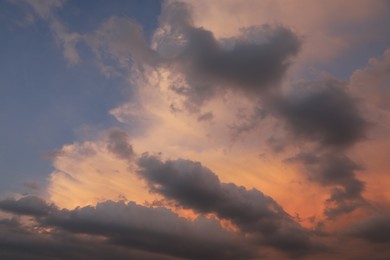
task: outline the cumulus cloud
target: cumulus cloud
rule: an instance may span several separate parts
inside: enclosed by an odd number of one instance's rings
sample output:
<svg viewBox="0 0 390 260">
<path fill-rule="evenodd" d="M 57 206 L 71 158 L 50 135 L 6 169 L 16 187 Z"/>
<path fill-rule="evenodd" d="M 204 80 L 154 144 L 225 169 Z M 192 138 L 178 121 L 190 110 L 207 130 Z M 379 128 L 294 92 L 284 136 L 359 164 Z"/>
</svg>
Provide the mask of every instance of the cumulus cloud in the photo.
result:
<svg viewBox="0 0 390 260">
<path fill-rule="evenodd" d="M 222 219 L 229 220 L 242 231 L 253 235 L 264 244 L 269 245 L 293 254 L 307 253 L 315 247 L 310 240 L 308 232 L 292 220 L 280 205 L 279 205 L 270 197 L 255 189 L 249 190 L 231 183 L 221 183 L 218 177 L 208 169 L 197 162 L 186 160 L 182 160 L 168 161 L 164 162 L 155 156 L 143 155 L 139 160 L 139 164 L 140 168 L 139 175 L 147 181 L 151 191 L 162 195 L 168 199 L 176 201 L 181 207 L 192 209 L 201 214 L 212 213 Z"/>
<path fill-rule="evenodd" d="M 13 198 L 2 200 L 0 202 L 0 210 L 1 210 L 19 215 L 23 215 L 42 216 L 49 214 L 53 210 L 55 210 L 55 206 L 48 204 L 40 198 L 35 196 L 27 196 L 16 200 Z"/>
<path fill-rule="evenodd" d="M 326 201 L 324 213 L 328 218 L 333 219 L 340 215 L 352 212 L 366 203 L 362 195 L 365 184 L 357 178 L 355 172 L 363 168 L 345 155 L 347 150 L 366 138 L 369 123 L 365 119 L 359 109 L 357 101 L 346 89 L 345 83 L 330 79 L 318 81 L 300 83 L 291 95 L 277 98 L 271 106 L 274 115 L 284 121 L 287 132 L 292 139 L 290 143 L 296 142 L 314 144 L 317 149 L 302 148 L 302 152 L 286 161 L 293 162 L 299 161 L 305 165 L 308 179 L 321 185 L 327 187 L 331 186 L 330 195 Z"/>
<path fill-rule="evenodd" d="M 286 123 L 288 130 L 296 137 L 303 141 L 318 142 L 321 147 L 338 149 L 350 146 L 365 138 L 365 134 L 368 124 L 359 112 L 356 101 L 347 93 L 343 83 L 333 80 L 321 80 L 323 81 L 305 82 L 297 87 L 297 94 L 284 98 L 275 102 L 276 111 L 276 115 L 281 117 Z"/>
<path fill-rule="evenodd" d="M 261 25 L 241 29 L 240 35 L 226 39 L 217 39 L 211 31 L 193 25 L 189 7 L 181 3 L 165 4 L 161 20 L 161 27 L 164 33 L 157 32 L 155 41 L 162 56 L 166 55 L 168 62 L 174 69 L 183 73 L 186 80 L 187 86 L 173 86 L 173 90 L 182 95 L 186 96 L 190 105 L 200 105 L 205 101 L 211 98 L 221 90 L 229 89 L 246 94 L 258 96 L 279 84 L 291 62 L 290 58 L 296 55 L 300 49 L 301 41 L 299 37 L 289 29 L 281 26 Z M 171 19 L 177 16 L 181 18 Z"/>
<path fill-rule="evenodd" d="M 102 259 L 114 258 L 115 259 L 139 259 L 146 260 L 157 259 L 171 260 L 176 258 L 139 250 L 135 250 L 106 243 L 101 237 L 95 237 L 76 234 L 62 230 L 44 227 L 39 225 L 29 226 L 23 223 L 16 218 L 10 219 L 0 219 L 0 231 L 2 235 L 0 238 L 0 257 L 3 259 L 26 259 L 30 260 L 67 258 L 70 259 L 78 259 L 82 260 L 87 258 Z"/>
<path fill-rule="evenodd" d="M 45 254 L 57 257 L 64 251 L 75 246 L 75 242 L 70 241 L 61 247 L 59 239 L 55 237 L 64 233 L 69 240 L 78 240 L 77 234 L 85 234 L 92 235 L 91 239 L 86 238 L 89 245 L 100 245 L 106 247 L 111 245 L 160 254 L 188 259 L 238 259 L 251 257 L 255 253 L 250 246 L 244 243 L 245 239 L 221 227 L 218 221 L 201 217 L 191 221 L 185 219 L 165 208 L 151 208 L 138 205 L 133 202 L 126 203 L 122 201 L 117 202 L 109 201 L 98 203 L 95 207 L 89 206 L 72 210 L 54 209 L 41 214 L 42 205 L 50 206 L 41 199 L 39 204 L 26 204 L 24 199 L 12 200 L 14 210 L 7 210 L 17 215 L 28 212 L 35 216 L 36 225 L 35 230 L 40 228 L 41 232 L 31 232 L 28 226 L 21 226 L 18 222 L 2 220 L 5 229 L 14 229 L 16 235 L 23 232 L 26 236 L 25 240 L 30 240 L 26 246 L 31 247 L 33 257 L 39 257 L 39 252 L 33 252 L 32 238 L 36 237 L 37 244 L 41 241 L 47 241 L 55 247 Z M 36 251 L 42 250 L 42 245 L 36 245 Z M 87 252 L 84 252 L 79 258 L 85 256 Z M 104 240 L 99 239 L 102 235 Z M 0 202 L 4 205 L 4 200 Z M 127 257 L 132 256 L 128 253 Z"/>
<path fill-rule="evenodd" d="M 240 28 L 258 24 L 273 23 L 289 25 L 305 37 L 305 42 L 299 56 L 299 60 L 294 69 L 294 79 L 301 80 L 302 76 L 309 77 L 320 74 L 322 70 L 316 66 L 320 64 L 326 64 L 346 55 L 356 56 L 355 51 L 349 52 L 352 48 L 358 52 L 362 46 L 368 46 L 373 43 L 377 43 L 385 38 L 386 28 L 377 25 L 388 23 L 388 1 L 374 1 L 360 0 L 352 2 L 346 1 L 342 2 L 335 0 L 319 3 L 306 0 L 300 0 L 292 2 L 284 0 L 250 0 L 243 4 L 235 0 L 215 1 L 182 0 L 192 6 L 193 19 L 196 26 L 208 28 L 220 37 L 229 37 L 235 35 Z M 302 10 L 308 10 L 304 16 Z M 362 28 L 362 30 L 355 30 L 355 28 Z M 344 14 L 347 9 L 349 14 Z"/>
<path fill-rule="evenodd" d="M 358 96 L 365 100 L 369 103 L 374 105 L 381 109 L 389 110 L 389 106 L 388 101 L 390 97 L 390 49 L 388 49 L 384 52 L 383 57 L 377 58 L 371 58 L 368 63 L 366 67 L 357 70 L 352 74 L 351 79 L 351 90 Z"/>
<path fill-rule="evenodd" d="M 389 218 L 390 220 L 390 215 L 385 213 L 379 214 L 379 213 L 368 217 L 358 222 L 351 225 L 350 230 L 348 230 L 349 235 L 365 240 L 375 243 L 383 244 L 390 243 L 390 225 Z"/>
<path fill-rule="evenodd" d="M 297 54 L 301 45 L 301 39 L 291 30 L 282 26 L 268 24 L 243 28 L 239 35 L 225 39 L 217 39 L 212 32 L 204 28 L 195 26 L 192 22 L 190 7 L 183 3 L 172 2 L 164 4 L 160 20 L 160 28 L 156 31 L 153 41 L 153 49 L 145 40 L 141 26 L 128 19 L 112 17 L 102 24 L 94 34 L 85 35 L 85 39 L 95 53 L 102 71 L 107 75 L 123 75 L 122 71 L 127 71 L 134 65 L 139 68 L 148 65 L 153 67 L 167 68 L 183 76 L 184 82 L 172 84 L 171 90 L 187 98 L 187 109 L 197 111 L 204 102 L 227 89 L 240 92 L 250 96 L 255 95 L 256 97 L 276 87 L 281 81 L 291 63 L 291 58 Z M 115 60 L 119 67 L 113 66 L 111 60 Z"/>
</svg>

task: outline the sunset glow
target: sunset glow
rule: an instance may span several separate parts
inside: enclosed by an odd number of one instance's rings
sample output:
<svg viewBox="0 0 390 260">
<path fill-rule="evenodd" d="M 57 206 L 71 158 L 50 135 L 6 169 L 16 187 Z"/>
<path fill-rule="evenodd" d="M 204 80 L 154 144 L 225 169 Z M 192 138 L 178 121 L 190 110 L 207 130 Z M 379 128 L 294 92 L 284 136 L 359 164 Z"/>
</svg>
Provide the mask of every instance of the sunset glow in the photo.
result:
<svg viewBox="0 0 390 260">
<path fill-rule="evenodd" d="M 8 0 L 0 3 L 2 70 L 0 82 L 2 111 L 0 162 L 2 169 L 0 190 L 0 259 L 315 259 L 390 259 L 390 253 L 390 45 L 390 2 L 385 0 L 330 1 L 290 0 L 188 0 L 144 1 Z"/>
</svg>

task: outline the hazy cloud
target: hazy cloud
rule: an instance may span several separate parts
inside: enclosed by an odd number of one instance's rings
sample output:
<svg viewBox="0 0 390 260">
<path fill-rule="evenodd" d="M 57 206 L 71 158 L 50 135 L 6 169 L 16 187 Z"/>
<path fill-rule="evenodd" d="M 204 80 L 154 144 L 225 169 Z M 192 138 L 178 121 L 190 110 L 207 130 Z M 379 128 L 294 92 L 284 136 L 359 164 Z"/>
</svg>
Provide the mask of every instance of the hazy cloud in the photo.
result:
<svg viewBox="0 0 390 260">
<path fill-rule="evenodd" d="M 213 120 L 214 116 L 212 112 L 209 112 L 202 114 L 196 119 L 201 122 L 202 121 L 209 121 Z"/>
<path fill-rule="evenodd" d="M 47 19 L 51 16 L 54 10 L 62 7 L 66 0 L 40 0 L 36 1 L 32 0 L 24 0 L 20 1 L 10 1 L 16 4 L 24 3 L 30 6 L 36 13 L 40 18 Z"/>
<path fill-rule="evenodd" d="M 134 156 L 134 152 L 132 147 L 130 143 L 129 142 L 129 138 L 126 132 L 123 131 L 119 129 L 112 129 L 108 134 L 108 140 L 107 149 L 116 155 L 120 158 L 126 160 L 131 158 Z"/>
<path fill-rule="evenodd" d="M 127 18 L 111 17 L 101 24 L 94 33 L 84 35 L 84 40 L 90 47 L 95 54 L 97 59 L 97 62 L 103 74 L 107 76 L 125 76 L 126 74 L 134 64 L 141 68 L 146 65 L 155 66 L 159 64 L 159 58 L 155 51 L 150 48 L 145 38 L 143 29 L 139 24 L 132 20 Z"/>
<path fill-rule="evenodd" d="M 326 201 L 325 215 L 330 218 L 334 218 L 339 215 L 348 213 L 365 204 L 366 203 L 362 195 L 365 186 L 363 182 L 357 179 L 355 172 L 363 168 L 344 155 L 340 154 L 327 154 L 319 155 L 315 153 L 301 153 L 294 157 L 287 160 L 290 162 L 298 161 L 303 163 L 306 167 L 308 179 L 312 181 L 328 187 L 333 187 L 331 191 L 330 196 Z"/>
</svg>

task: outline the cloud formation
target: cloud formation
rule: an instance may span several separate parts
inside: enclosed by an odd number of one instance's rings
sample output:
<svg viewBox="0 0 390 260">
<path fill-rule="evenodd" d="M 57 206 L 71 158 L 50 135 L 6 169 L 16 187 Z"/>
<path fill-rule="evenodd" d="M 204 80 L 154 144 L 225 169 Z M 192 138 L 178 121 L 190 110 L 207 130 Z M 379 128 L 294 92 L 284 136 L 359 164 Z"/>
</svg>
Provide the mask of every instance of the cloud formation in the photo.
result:
<svg viewBox="0 0 390 260">
<path fill-rule="evenodd" d="M 55 209 L 54 205 L 47 204 L 45 201 L 38 197 L 34 196 L 26 196 L 28 197 L 23 197 L 18 200 L 12 199 L 14 198 L 7 199 L 0 201 L 0 210 L 1 210 L 15 214 L 20 215 L 43 216 L 48 214 Z"/>
<path fill-rule="evenodd" d="M 132 147 L 128 142 L 128 135 L 124 132 L 118 129 L 112 129 L 109 133 L 108 138 L 108 142 L 107 149 L 122 159 L 130 159 L 134 156 L 134 152 Z"/>
<path fill-rule="evenodd" d="M 277 204 L 274 200 L 255 189 L 249 190 L 231 183 L 221 183 L 218 177 L 208 169 L 204 167 L 199 163 L 187 160 L 180 160 L 162 162 L 160 159 L 154 156 L 143 155 L 139 160 L 140 171 L 139 175 L 147 181 L 152 192 L 159 193 L 169 200 L 173 200 L 178 203 L 181 207 L 191 209 L 198 213 L 205 214 L 213 213 L 219 218 L 231 221 L 234 225 L 238 226 L 241 231 L 254 235 L 256 240 L 293 254 L 308 253 L 313 245 L 310 240 L 308 232 L 302 228 L 291 219 L 281 206 Z"/>
<path fill-rule="evenodd" d="M 366 40 L 377 33 L 362 34 L 348 29 L 351 25 L 375 24 L 385 2 L 356 1 L 352 4 L 333 1 L 314 5 L 311 1 L 248 1 L 244 4 L 234 1 L 189 1 L 191 5 L 175 1 L 164 1 L 156 30 L 149 40 L 141 25 L 128 17 L 112 15 L 89 32 L 81 33 L 69 31 L 56 12 L 64 5 L 64 1 L 38 2 L 23 1 L 42 22 L 47 22 L 54 38 L 63 50 L 64 57 L 71 64 L 81 63 L 83 52 L 90 57 L 111 84 L 128 84 L 128 101 L 111 110 L 118 126 L 90 138 L 65 145 L 51 156 L 55 170 L 50 175 L 47 190 L 48 200 L 30 196 L 0 200 L 0 232 L 8 238 L 0 238 L 0 258 L 55 258 L 59 256 L 75 259 L 91 258 L 146 259 L 284 259 L 288 258 L 319 259 L 355 257 L 348 248 L 355 243 L 365 243 L 369 255 L 377 245 L 388 245 L 388 213 L 372 213 L 373 203 L 369 194 L 375 168 L 365 169 L 365 162 L 370 159 L 361 143 L 371 141 L 372 128 L 380 129 L 371 123 L 372 115 L 382 119 L 378 142 L 387 143 L 389 49 L 382 57 L 371 59 L 367 66 L 354 72 L 350 79 L 344 75 L 355 69 L 357 63 L 339 71 L 344 80 L 335 79 L 325 68 L 324 63 L 331 67 L 344 58 Z M 377 190 L 379 199 L 385 206 L 389 198 Z M 346 239 L 346 245 L 337 245 L 340 239 Z M 370 142 L 372 151 L 379 147 Z M 302 9 L 311 11 L 302 16 Z"/>
<path fill-rule="evenodd" d="M 353 224 L 349 232 L 350 235 L 369 241 L 373 243 L 386 244 L 390 243 L 390 225 L 389 221 L 390 215 L 385 213 L 383 214 L 375 214 L 363 220 Z"/>
<path fill-rule="evenodd" d="M 362 196 L 364 189 L 364 183 L 356 178 L 355 171 L 362 170 L 362 167 L 358 165 L 349 158 L 343 155 L 329 154 L 318 155 L 314 153 L 301 153 L 296 156 L 287 160 L 289 162 L 301 162 L 305 165 L 307 172 L 307 178 L 311 181 L 327 187 L 332 187 L 329 198 L 326 201 L 326 207 L 323 214 L 332 219 L 339 215 L 348 213 L 365 204 L 367 204 Z"/>
<path fill-rule="evenodd" d="M 290 59 L 298 53 L 301 43 L 300 38 L 289 29 L 281 26 L 273 26 L 269 25 L 255 26 L 241 29 L 240 35 L 226 39 L 216 39 L 212 32 L 201 27 L 197 27 L 193 25 L 189 7 L 181 3 L 175 3 L 170 5 L 166 5 L 160 20 L 162 29 L 168 31 L 163 34 L 156 34 L 157 50 L 164 56 L 165 52 L 167 62 L 177 70 L 184 74 L 188 86 L 172 86 L 173 90 L 188 98 L 189 105 L 200 105 L 205 101 L 224 90 L 229 89 L 252 96 L 258 96 L 278 86 L 290 64 Z"/>
<path fill-rule="evenodd" d="M 276 101 L 276 114 L 284 120 L 288 129 L 293 135 L 301 140 L 314 142 L 318 142 L 323 148 L 334 148 L 338 149 L 348 147 L 365 138 L 365 134 L 368 124 L 359 112 L 356 102 L 346 91 L 343 83 L 333 80 L 325 80 L 316 82 L 305 82 L 301 85 L 296 87 L 298 94 Z"/>
<path fill-rule="evenodd" d="M 222 228 L 217 220 L 199 217 L 193 221 L 186 220 L 166 208 L 152 208 L 138 205 L 133 202 L 126 203 L 122 201 L 117 202 L 109 201 L 98 203 L 95 207 L 89 206 L 72 210 L 52 208 L 52 211 L 46 211 L 42 214 L 41 206 L 52 207 L 39 198 L 40 204 L 26 204 L 24 201 L 39 200 L 35 197 L 26 197 L 18 200 L 12 200 L 0 201 L 2 205 L 7 204 L 6 210 L 17 215 L 27 213 L 35 217 L 37 224 L 36 228 L 41 229 L 45 232 L 28 232 L 26 240 L 30 240 L 30 236 L 36 237 L 36 242 L 49 240 L 50 244 L 58 245 L 60 241 L 55 237 L 66 231 L 71 233 L 65 233 L 69 239 L 77 240 L 77 234 L 87 234 L 92 236 L 89 242 L 98 242 L 93 240 L 99 238 L 93 236 L 102 236 L 106 239 L 99 242 L 104 246 L 112 245 L 170 256 L 175 256 L 187 259 L 234 259 L 249 258 L 256 253 L 249 245 L 245 245 L 243 238 Z M 16 221 L 2 221 L 3 226 L 6 230 L 10 229 L 18 229 L 17 234 L 23 230 Z M 35 245 L 37 252 L 31 252 L 33 256 L 39 256 L 42 245 Z M 57 250 L 55 246 L 51 251 L 47 252 L 48 257 Z M 34 244 L 29 241 L 31 247 L 34 248 Z M 60 250 L 65 250 L 67 246 L 63 246 Z M 74 242 L 70 245 L 75 248 Z M 44 228 L 50 228 L 46 232 Z M 58 256 L 59 252 L 53 256 Z"/>
</svg>

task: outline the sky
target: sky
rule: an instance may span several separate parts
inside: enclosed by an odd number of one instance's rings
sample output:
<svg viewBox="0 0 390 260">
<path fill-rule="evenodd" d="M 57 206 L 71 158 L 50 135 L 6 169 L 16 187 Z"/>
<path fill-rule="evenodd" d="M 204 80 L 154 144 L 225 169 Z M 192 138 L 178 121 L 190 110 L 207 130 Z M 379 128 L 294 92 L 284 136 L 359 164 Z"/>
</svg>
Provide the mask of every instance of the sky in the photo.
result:
<svg viewBox="0 0 390 260">
<path fill-rule="evenodd" d="M 5 0 L 0 2 L 0 120 L 0 259 L 262 259 L 390 259 L 390 162 L 390 2 L 385 0 L 327 1 L 289 0 L 225 0 L 217 1 L 195 0 L 113 0 Z"/>
</svg>

